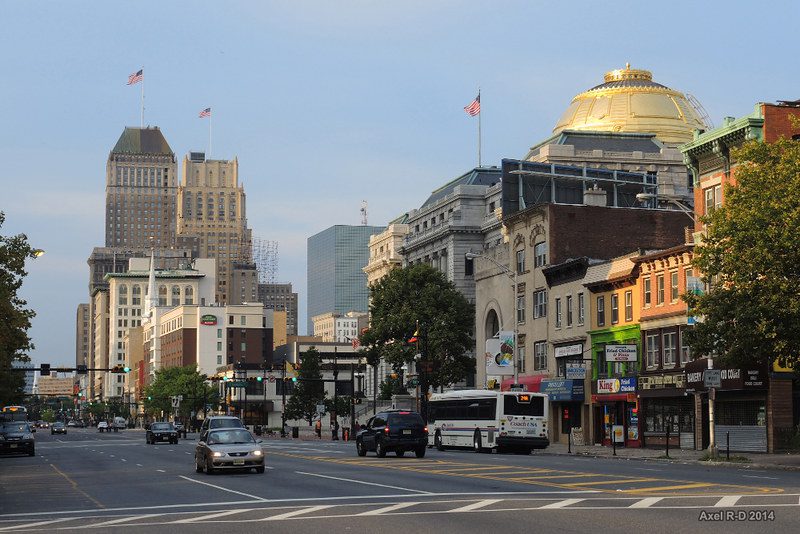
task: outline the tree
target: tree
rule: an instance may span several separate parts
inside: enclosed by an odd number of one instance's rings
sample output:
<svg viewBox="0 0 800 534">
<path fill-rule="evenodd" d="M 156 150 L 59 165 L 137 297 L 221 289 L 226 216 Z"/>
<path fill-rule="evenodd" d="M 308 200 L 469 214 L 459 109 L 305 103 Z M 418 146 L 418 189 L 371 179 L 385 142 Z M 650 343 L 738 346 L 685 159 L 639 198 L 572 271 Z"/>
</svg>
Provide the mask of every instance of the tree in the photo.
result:
<svg viewBox="0 0 800 534">
<path fill-rule="evenodd" d="M 24 372 L 12 370 L 12 363 L 31 361 L 26 353 L 35 347 L 28 334 L 35 312 L 25 308 L 27 303 L 17 295 L 26 274 L 25 267 L 26 259 L 36 257 L 36 252 L 30 245 L 24 233 L 8 237 L 0 235 L 0 405 L 20 404 L 24 395 Z M 5 221 L 4 213 L 0 212 L 0 229 Z"/>
<path fill-rule="evenodd" d="M 421 354 L 422 367 L 428 369 L 420 374 L 420 382 L 424 392 L 428 386 L 436 387 L 449 385 L 460 381 L 475 372 L 475 360 L 467 354 L 474 344 L 471 335 L 474 323 L 474 308 L 442 273 L 424 264 L 415 265 L 396 269 L 371 287 L 370 328 L 362 335 L 361 344 L 367 346 L 368 354 L 374 351 L 395 368 L 414 361 L 416 353 Z M 417 331 L 418 342 L 408 343 Z"/>
<path fill-rule="evenodd" d="M 298 379 L 291 396 L 287 402 L 285 415 L 286 419 L 304 419 L 311 425 L 317 416 L 317 405 L 324 403 L 326 397 L 322 380 L 321 365 L 321 356 L 314 346 L 300 356 L 300 365 L 298 373 Z"/>
<path fill-rule="evenodd" d="M 691 315 L 701 318 L 694 329 L 686 334 L 695 356 L 713 356 L 722 360 L 723 364 L 741 366 L 768 365 L 776 359 L 785 364 L 800 365 L 800 142 L 782 140 L 772 144 L 750 142 L 734 152 L 733 156 L 739 163 L 735 173 L 736 185 L 725 188 L 723 205 L 704 218 L 708 230 L 701 243 L 695 247 L 693 264 L 710 284 L 710 289 L 702 294 L 687 294 L 684 298 L 689 305 Z"/>
<path fill-rule="evenodd" d="M 177 411 L 180 416 L 188 417 L 193 410 L 196 414 L 203 411 L 207 403 L 216 403 L 218 395 L 216 388 L 207 383 L 207 376 L 199 373 L 194 365 L 165 368 L 156 371 L 154 381 L 144 389 L 144 398 L 145 412 L 157 418 L 163 413 L 169 414 L 174 412 L 171 397 L 180 395 L 184 396 Z"/>
<path fill-rule="evenodd" d="M 404 385 L 401 377 L 396 375 L 393 379 L 392 375 L 386 375 L 385 380 L 380 383 L 380 393 L 379 398 L 382 400 L 391 400 L 393 395 L 407 395 L 408 391 Z"/>
</svg>

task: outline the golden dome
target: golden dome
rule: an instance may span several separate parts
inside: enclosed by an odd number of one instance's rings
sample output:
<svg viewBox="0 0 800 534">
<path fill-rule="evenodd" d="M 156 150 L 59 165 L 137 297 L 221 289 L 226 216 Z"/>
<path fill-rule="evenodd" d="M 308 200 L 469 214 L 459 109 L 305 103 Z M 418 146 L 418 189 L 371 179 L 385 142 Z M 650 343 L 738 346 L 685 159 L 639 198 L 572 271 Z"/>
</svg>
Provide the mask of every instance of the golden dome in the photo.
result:
<svg viewBox="0 0 800 534">
<path fill-rule="evenodd" d="M 684 94 L 652 81 L 651 71 L 630 68 L 628 63 L 625 69 L 613 70 L 605 74 L 604 83 L 575 96 L 552 132 L 556 134 L 564 130 L 583 130 L 646 133 L 654 133 L 659 140 L 668 144 L 684 143 L 692 140 L 694 129 L 706 127 L 698 111 Z"/>
</svg>

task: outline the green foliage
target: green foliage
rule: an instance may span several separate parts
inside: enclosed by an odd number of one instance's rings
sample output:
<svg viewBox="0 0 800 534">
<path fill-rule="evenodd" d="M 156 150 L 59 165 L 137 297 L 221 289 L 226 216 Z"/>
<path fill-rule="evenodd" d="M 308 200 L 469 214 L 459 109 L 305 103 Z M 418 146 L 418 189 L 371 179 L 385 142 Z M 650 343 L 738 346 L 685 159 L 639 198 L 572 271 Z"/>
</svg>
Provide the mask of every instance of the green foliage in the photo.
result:
<svg viewBox="0 0 800 534">
<path fill-rule="evenodd" d="M 334 413 L 339 417 L 347 417 L 350 415 L 351 407 L 352 397 L 348 396 L 337 396 L 335 405 L 333 398 L 327 398 L 324 402 L 327 412 Z"/>
<path fill-rule="evenodd" d="M 713 282 L 710 290 L 702 295 L 688 295 L 684 297 L 695 316 L 703 318 L 687 336 L 696 356 L 714 355 L 730 366 L 769 364 L 776 359 L 784 363 L 800 364 L 800 142 L 781 140 L 774 144 L 750 143 L 733 153 L 733 158 L 740 163 L 735 173 L 736 186 L 724 188 L 724 204 L 704 219 L 708 226 L 708 231 L 701 244 L 695 247 L 693 263 L 703 274 L 705 280 Z"/>
<path fill-rule="evenodd" d="M 144 389 L 144 405 L 146 413 L 157 418 L 161 417 L 162 410 L 166 414 L 174 413 L 171 396 L 183 395 L 183 399 L 178 410 L 178 414 L 185 417 L 190 415 L 191 411 L 199 412 L 203 411 L 204 403 L 213 404 L 217 402 L 218 394 L 216 387 L 206 383 L 207 376 L 199 373 L 194 365 L 182 367 L 174 367 L 161 369 L 156 371 L 154 381 Z"/>
<path fill-rule="evenodd" d="M 418 264 L 395 270 L 371 287 L 371 328 L 361 336 L 362 345 L 366 346 L 368 357 L 379 355 L 396 368 L 413 361 L 415 353 L 422 352 L 425 360 L 431 362 L 431 371 L 424 374 L 428 384 L 434 387 L 445 386 L 461 381 L 475 371 L 475 361 L 466 353 L 474 346 L 471 334 L 474 323 L 474 308 L 446 277 L 440 272 L 427 265 Z M 420 330 L 419 343 L 408 343 L 418 325 Z"/>
<path fill-rule="evenodd" d="M 298 379 L 291 397 L 287 400 L 285 416 L 288 419 L 304 419 L 311 425 L 317 415 L 316 405 L 325 403 L 325 393 L 322 380 L 321 365 L 321 356 L 314 346 L 300 356 L 300 368 L 298 372 Z"/>
<path fill-rule="evenodd" d="M 403 383 L 403 379 L 398 375 L 396 378 L 392 378 L 391 375 L 386 375 L 385 380 L 380 383 L 380 389 L 379 398 L 382 400 L 391 400 L 392 395 L 407 395 L 408 392 Z"/>
<path fill-rule="evenodd" d="M 26 259 L 35 257 L 35 252 L 24 234 L 7 237 L 0 234 L 0 405 L 20 404 L 23 398 L 24 380 L 24 373 L 12 370 L 12 362 L 29 362 L 27 354 L 34 346 L 28 334 L 35 312 L 25 308 L 27 302 L 19 297 L 18 292 L 26 275 L 25 266 Z M 0 229 L 5 221 L 4 213 L 0 212 Z"/>
<path fill-rule="evenodd" d="M 53 410 L 49 408 L 48 408 L 41 410 L 39 419 L 46 422 L 51 423 L 55 421 L 55 414 Z"/>
</svg>

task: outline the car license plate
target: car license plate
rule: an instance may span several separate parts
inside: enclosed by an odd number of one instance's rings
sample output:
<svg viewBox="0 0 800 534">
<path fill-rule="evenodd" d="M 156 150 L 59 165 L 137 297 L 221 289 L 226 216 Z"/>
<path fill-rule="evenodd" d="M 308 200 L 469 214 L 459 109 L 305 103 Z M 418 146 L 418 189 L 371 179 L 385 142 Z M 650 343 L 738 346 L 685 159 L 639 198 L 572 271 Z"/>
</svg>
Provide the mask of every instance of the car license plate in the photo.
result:
<svg viewBox="0 0 800 534">
<path fill-rule="evenodd" d="M 245 463 L 244 459 L 235 459 L 233 462 L 234 465 L 244 465 Z"/>
<path fill-rule="evenodd" d="M 412 430 L 410 429 L 403 429 L 402 433 L 404 434 L 402 435 L 410 435 L 412 434 Z"/>
<path fill-rule="evenodd" d="M 17 444 L 12 444 L 11 443 L 10 448 L 17 448 Z"/>
</svg>

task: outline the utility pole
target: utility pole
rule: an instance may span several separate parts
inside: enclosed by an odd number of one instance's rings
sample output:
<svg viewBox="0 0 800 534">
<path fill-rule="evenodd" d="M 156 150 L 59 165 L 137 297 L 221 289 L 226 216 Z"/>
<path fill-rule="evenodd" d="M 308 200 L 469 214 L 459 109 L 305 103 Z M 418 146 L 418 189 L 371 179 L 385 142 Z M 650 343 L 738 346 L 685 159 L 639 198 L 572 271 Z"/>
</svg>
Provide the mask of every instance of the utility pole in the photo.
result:
<svg viewBox="0 0 800 534">
<path fill-rule="evenodd" d="M 282 438 L 286 438 L 286 433 L 285 429 L 286 425 L 286 416 L 285 412 L 286 406 L 286 389 L 287 385 L 286 380 L 286 361 L 284 361 L 282 366 L 282 389 L 281 393 L 282 399 L 281 429 L 280 433 Z"/>
<path fill-rule="evenodd" d="M 333 419 L 332 440 L 338 440 L 338 416 L 337 412 L 338 402 L 337 383 L 338 377 L 338 363 L 337 359 L 338 353 L 338 347 L 334 344 L 334 360 L 333 362 L 334 366 L 333 370 L 334 386 L 333 410 L 332 411 Z"/>
<path fill-rule="evenodd" d="M 350 391 L 351 389 L 350 406 L 350 439 L 353 440 L 353 430 L 355 426 L 355 396 L 356 392 L 355 387 L 355 365 L 352 361 L 350 365 L 351 375 L 351 384 Z"/>
</svg>

